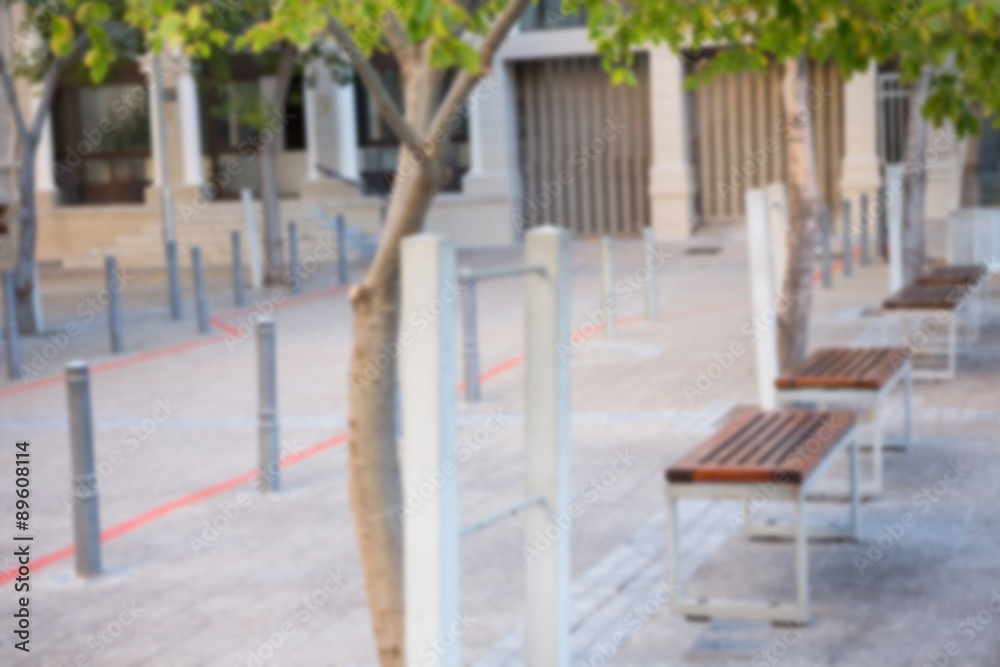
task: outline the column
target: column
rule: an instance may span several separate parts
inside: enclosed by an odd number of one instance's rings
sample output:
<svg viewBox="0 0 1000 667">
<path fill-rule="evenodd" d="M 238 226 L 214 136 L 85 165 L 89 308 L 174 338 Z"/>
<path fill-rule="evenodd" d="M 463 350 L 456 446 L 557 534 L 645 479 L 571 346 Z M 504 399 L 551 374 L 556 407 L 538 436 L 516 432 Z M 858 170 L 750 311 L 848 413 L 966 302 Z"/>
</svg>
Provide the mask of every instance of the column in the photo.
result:
<svg viewBox="0 0 1000 667">
<path fill-rule="evenodd" d="M 842 163 L 841 188 L 841 197 L 852 200 L 852 227 L 859 230 L 861 217 L 860 193 L 868 192 L 870 202 L 875 203 L 875 194 L 881 183 L 878 148 L 877 87 L 877 66 L 872 62 L 866 71 L 855 74 L 851 80 L 844 82 L 844 155 Z"/>
<path fill-rule="evenodd" d="M 179 67 L 177 79 L 177 104 L 181 135 L 181 145 L 183 184 L 189 187 L 198 187 L 204 184 L 204 172 L 202 152 L 201 126 L 197 85 L 191 70 L 190 62 L 185 60 Z"/>
<path fill-rule="evenodd" d="M 510 138 L 509 125 L 517 121 L 513 104 L 512 77 L 501 61 L 497 60 L 490 75 L 482 80 L 470 96 L 467 104 L 469 129 L 470 168 L 463 180 L 463 192 L 471 194 L 493 194 L 510 198 L 510 184 L 516 180 L 516 168 L 512 179 L 511 164 L 516 153 Z"/>
<path fill-rule="evenodd" d="M 683 77 L 682 62 L 666 46 L 650 48 L 650 85 L 652 164 L 650 168 L 650 197 L 653 231 L 657 240 L 681 239 L 690 237 L 695 224 L 694 196 L 696 191 L 691 163 L 686 93 L 682 90 Z"/>
<path fill-rule="evenodd" d="M 56 189 L 54 167 L 54 155 L 52 121 L 52 113 L 50 108 L 43 126 L 35 157 L 35 183 L 37 204 L 42 208 L 53 205 L 57 200 L 55 196 Z M 31 115 L 27 120 L 30 125 L 41 107 L 41 91 L 39 86 L 34 86 L 31 95 Z"/>
<path fill-rule="evenodd" d="M 356 197 L 357 187 L 336 180 L 322 174 L 317 168 L 318 163 L 335 170 L 346 178 L 355 180 L 359 179 L 357 128 L 353 81 L 343 84 L 332 77 L 329 68 L 321 63 L 315 63 L 310 66 L 309 75 L 304 90 L 306 142 L 306 178 L 300 189 L 300 196 L 321 199 L 332 197 Z"/>
</svg>

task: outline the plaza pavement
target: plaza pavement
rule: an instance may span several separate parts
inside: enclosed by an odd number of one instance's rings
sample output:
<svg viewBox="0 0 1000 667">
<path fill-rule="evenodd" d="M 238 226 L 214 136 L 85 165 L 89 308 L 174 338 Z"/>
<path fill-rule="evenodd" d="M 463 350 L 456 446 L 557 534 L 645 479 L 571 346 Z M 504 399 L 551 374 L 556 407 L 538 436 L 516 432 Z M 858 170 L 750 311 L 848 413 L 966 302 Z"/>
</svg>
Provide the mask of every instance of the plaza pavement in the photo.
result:
<svg viewBox="0 0 1000 667">
<path fill-rule="evenodd" d="M 374 650 L 347 496 L 345 429 L 350 311 L 330 268 L 310 276 L 300 297 L 282 297 L 276 310 L 281 434 L 286 460 L 281 493 L 264 498 L 251 485 L 256 449 L 255 341 L 239 339 L 242 313 L 232 313 L 226 271 L 209 272 L 217 334 L 197 336 L 190 301 L 181 323 L 168 320 L 159 274 L 139 274 L 123 294 L 128 356 L 111 358 L 102 317 L 81 324 L 80 331 L 28 384 L 4 380 L 0 396 L 0 469 L 12 471 L 14 440 L 32 442 L 33 631 L 30 655 L 17 654 L 7 628 L 0 628 L 0 664 L 35 665 L 374 666 Z M 761 622 L 690 622 L 664 609 L 663 469 L 720 423 L 733 406 L 756 401 L 752 344 L 743 327 L 751 318 L 745 242 L 739 230 L 721 228 L 683 244 L 665 244 L 671 256 L 659 273 L 661 320 L 645 322 L 641 291 L 622 301 L 618 341 L 591 336 L 572 354 L 572 489 L 587 509 L 573 526 L 573 665 L 760 665 L 872 667 L 941 664 L 993 667 L 1000 663 L 1000 619 L 990 609 L 992 590 L 1000 588 L 1000 513 L 997 509 L 1000 327 L 989 328 L 952 383 L 917 384 L 915 449 L 888 455 L 886 494 L 864 505 L 862 543 L 816 544 L 810 552 L 814 623 L 793 633 Z M 460 436 L 489 435 L 460 472 L 462 523 L 473 521 L 520 499 L 522 485 L 523 375 L 523 289 L 518 278 L 482 284 L 479 299 L 484 401 L 460 407 Z M 524 582 L 520 522 L 515 518 L 476 534 L 462 544 L 463 665 L 519 665 Z M 788 544 L 751 543 L 729 528 L 732 503 L 689 503 L 683 507 L 680 569 L 693 591 L 724 591 L 729 595 L 789 596 L 792 590 L 792 550 Z M 70 479 L 63 364 L 76 356 L 91 360 L 97 459 L 106 472 L 99 486 L 105 575 L 83 583 L 72 575 L 71 518 L 65 504 Z M 885 295 L 886 269 L 877 264 L 816 293 L 811 345 L 878 342 L 879 321 L 865 312 Z M 101 289 L 99 275 L 51 275 L 46 282 L 47 326 L 56 332 L 82 317 L 78 308 Z M 584 331 L 600 299 L 596 244 L 578 240 L 573 248 L 573 330 Z M 856 562 L 902 513 L 923 507 L 914 495 L 927 488 L 933 499 L 917 521 L 868 567 Z M 686 392 L 735 341 L 747 349 L 698 395 Z M 463 252 L 460 265 L 485 266 L 519 261 L 519 248 Z M 627 282 L 642 261 L 638 242 L 616 243 L 616 277 Z M 12 619 L 14 595 L 8 580 L 0 597 L 0 618 Z M 938 494 L 949 461 L 969 470 Z M 24 340 L 25 358 L 53 341 L 44 337 Z M 13 516 L 13 497 L 0 493 L 0 517 Z M 888 418 L 890 430 L 901 427 L 898 409 Z M 0 572 L 14 565 L 5 547 Z"/>
</svg>

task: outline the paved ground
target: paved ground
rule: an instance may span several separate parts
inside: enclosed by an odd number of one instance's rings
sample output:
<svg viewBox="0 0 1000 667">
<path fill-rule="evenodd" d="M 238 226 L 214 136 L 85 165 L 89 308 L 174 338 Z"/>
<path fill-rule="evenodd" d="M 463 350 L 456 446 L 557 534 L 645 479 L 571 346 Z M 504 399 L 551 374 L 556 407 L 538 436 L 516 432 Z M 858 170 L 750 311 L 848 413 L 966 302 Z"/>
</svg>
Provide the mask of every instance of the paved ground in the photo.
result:
<svg viewBox="0 0 1000 667">
<path fill-rule="evenodd" d="M 82 330 L 61 350 L 51 336 L 25 341 L 25 357 L 51 355 L 32 382 L 0 384 L 0 465 L 11 472 L 15 439 L 32 442 L 33 631 L 30 657 L 13 651 L 9 629 L 0 633 L 0 665 L 326 665 L 342 667 L 376 664 L 347 499 L 344 433 L 349 308 L 329 269 L 310 276 L 301 297 L 258 295 L 250 312 L 230 313 L 227 275 L 212 275 L 217 335 L 198 337 L 191 315 L 177 324 L 168 320 L 158 274 L 139 275 L 124 294 L 129 357 L 111 358 L 101 316 L 87 322 L 80 305 L 100 291 L 98 275 L 53 276 L 46 282 L 47 325 L 57 332 L 78 321 Z M 992 328 L 961 367 L 958 380 L 917 386 L 917 448 L 890 455 L 885 496 L 865 504 L 862 543 L 816 545 L 811 552 L 814 624 L 793 632 L 761 623 L 694 623 L 673 615 L 657 601 L 664 582 L 662 474 L 664 467 L 716 427 L 734 405 L 755 401 L 755 368 L 745 324 L 751 319 L 745 245 L 738 232 L 722 230 L 667 249 L 673 254 L 660 274 L 662 320 L 644 322 L 641 291 L 623 300 L 619 341 L 591 338 L 573 355 L 573 493 L 587 505 L 573 532 L 573 665 L 856 665 L 861 666 L 998 665 L 1000 654 L 993 589 L 1000 591 L 997 427 L 999 423 L 1000 327 Z M 460 428 L 468 436 L 499 414 L 503 422 L 461 470 L 462 521 L 472 521 L 516 500 L 522 487 L 523 369 L 516 361 L 523 348 L 522 290 L 516 279 L 485 284 L 480 293 L 482 368 L 491 372 L 481 405 L 460 407 Z M 518 665 L 524 570 L 519 521 L 513 520 L 477 534 L 463 544 L 463 610 L 471 620 L 462 636 L 464 665 Z M 751 543 L 730 529 L 726 518 L 739 509 L 728 503 L 690 503 L 683 508 L 681 572 L 692 592 L 725 590 L 727 595 L 788 596 L 791 592 L 791 550 L 788 545 Z M 65 548 L 72 544 L 65 394 L 58 373 L 68 359 L 80 356 L 92 361 L 106 576 L 84 583 L 75 580 Z M 281 494 L 263 498 L 246 480 L 255 463 L 255 344 L 239 337 L 244 320 L 277 305 L 282 440 L 287 460 Z M 812 345 L 876 342 L 879 321 L 863 312 L 885 295 L 885 270 L 876 265 L 817 293 Z M 574 323 L 582 330 L 599 299 L 595 245 L 574 244 Z M 915 524 L 860 566 L 882 534 L 908 510 L 918 517 Z M 708 384 L 698 379 L 734 341 L 749 350 Z M 638 243 L 618 244 L 616 275 L 626 282 L 640 264 Z M 465 253 L 463 265 L 488 265 L 517 260 L 519 249 Z M 8 580 L 0 597 L 0 618 L 12 619 L 14 595 Z M 943 482 L 949 463 L 964 470 L 954 484 Z M 2 494 L 0 516 L 12 517 L 13 497 Z M 635 461 L 623 472 L 610 472 L 619 455 Z M 5 545 L 0 570 L 14 565 Z M 898 410 L 888 422 L 899 429 Z"/>
</svg>

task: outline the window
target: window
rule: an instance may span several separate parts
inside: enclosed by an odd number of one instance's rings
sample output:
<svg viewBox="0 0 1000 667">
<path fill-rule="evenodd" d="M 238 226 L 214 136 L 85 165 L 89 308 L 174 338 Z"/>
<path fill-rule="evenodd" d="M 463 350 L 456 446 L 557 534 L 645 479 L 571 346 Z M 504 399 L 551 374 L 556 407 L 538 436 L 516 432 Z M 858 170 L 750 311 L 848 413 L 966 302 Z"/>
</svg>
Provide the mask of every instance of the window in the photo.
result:
<svg viewBox="0 0 1000 667">
<path fill-rule="evenodd" d="M 574 13 L 566 14 L 562 12 L 562 0 L 539 0 L 538 2 L 530 4 L 521 16 L 520 27 L 523 32 L 531 31 L 582 27 L 586 25 L 587 17 L 585 11 L 582 7 L 578 7 Z"/>
</svg>

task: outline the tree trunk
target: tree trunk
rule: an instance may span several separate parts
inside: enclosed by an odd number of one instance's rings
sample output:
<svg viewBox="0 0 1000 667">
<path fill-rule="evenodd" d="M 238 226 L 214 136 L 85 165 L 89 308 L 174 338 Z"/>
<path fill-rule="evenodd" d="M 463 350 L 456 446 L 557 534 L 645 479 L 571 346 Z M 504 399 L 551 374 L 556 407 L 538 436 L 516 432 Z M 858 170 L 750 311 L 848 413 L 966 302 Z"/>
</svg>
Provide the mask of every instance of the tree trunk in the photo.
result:
<svg viewBox="0 0 1000 667">
<path fill-rule="evenodd" d="M 277 179 L 277 159 L 278 149 L 277 144 L 281 135 L 276 135 L 272 140 L 264 144 L 260 151 L 260 180 L 263 217 L 263 228 L 265 264 L 264 280 L 266 284 L 277 284 L 282 282 L 285 271 L 284 248 L 281 225 L 280 208 L 280 196 Z"/>
<path fill-rule="evenodd" d="M 36 269 L 37 215 L 35 185 L 35 165 L 38 142 L 33 136 L 23 137 L 23 151 L 20 177 L 18 181 L 20 198 L 18 218 L 19 226 L 19 236 L 17 258 L 15 273 L 16 311 L 19 330 L 23 335 L 36 335 L 40 333 L 36 328 L 37 317 L 35 312 L 33 294 Z"/>
<path fill-rule="evenodd" d="M 277 122 L 266 121 L 264 128 L 274 133 L 267 142 L 262 140 L 260 155 L 260 173 L 261 197 L 264 221 L 265 271 L 264 279 L 266 284 L 277 284 L 285 279 L 285 263 L 280 210 L 280 194 L 278 184 L 278 144 L 287 125 L 286 101 L 295 69 L 297 51 L 295 47 L 287 43 L 282 46 L 281 54 L 273 86 L 268 99 L 269 104 L 274 111 Z"/>
<path fill-rule="evenodd" d="M 399 242 L 403 236 L 419 231 L 427 211 L 442 182 L 440 164 L 430 164 L 409 173 L 400 170 L 393 187 L 380 253 L 388 253 L 388 275 L 371 283 L 372 273 L 352 291 L 354 345 L 350 371 L 350 438 L 351 502 L 381 667 L 404 667 L 404 628 L 402 514 L 403 497 L 397 446 L 397 346 L 399 315 Z"/>
<path fill-rule="evenodd" d="M 904 284 L 909 284 L 922 273 L 925 260 L 925 222 L 926 158 L 928 135 L 928 125 L 921 112 L 929 85 L 929 69 L 925 69 L 918 82 L 910 85 L 908 89 L 908 110 L 906 156 L 903 181 L 903 206 L 902 251 Z"/>
<path fill-rule="evenodd" d="M 779 304 L 778 331 L 778 351 L 780 368 L 785 370 L 805 357 L 807 351 L 813 280 L 815 268 L 815 246 L 818 227 L 819 201 L 813 137 L 812 110 L 809 103 L 809 71 L 807 58 L 802 56 L 795 60 L 786 62 L 783 67 L 783 101 L 787 124 L 788 202 L 789 213 L 788 262 L 781 293 L 785 297 Z"/>
</svg>

